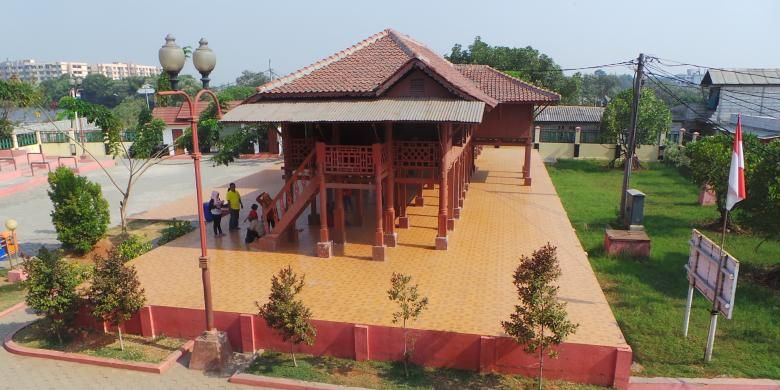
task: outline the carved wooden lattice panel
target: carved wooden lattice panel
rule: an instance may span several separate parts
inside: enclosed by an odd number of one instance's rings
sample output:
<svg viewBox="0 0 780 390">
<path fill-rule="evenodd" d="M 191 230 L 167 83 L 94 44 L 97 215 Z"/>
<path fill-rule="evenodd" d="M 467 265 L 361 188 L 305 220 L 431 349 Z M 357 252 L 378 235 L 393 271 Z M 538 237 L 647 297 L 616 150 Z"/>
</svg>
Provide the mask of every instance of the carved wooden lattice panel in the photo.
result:
<svg viewBox="0 0 780 390">
<path fill-rule="evenodd" d="M 288 150 L 283 152 L 288 155 L 288 160 L 292 168 L 298 167 L 311 152 L 314 147 L 314 139 L 308 138 L 309 139 L 299 138 L 293 138 L 289 140 Z"/>
<path fill-rule="evenodd" d="M 372 153 L 372 148 L 369 146 L 326 146 L 325 153 L 325 172 L 328 174 L 359 174 L 370 175 L 374 174 L 374 165 Z"/>
<path fill-rule="evenodd" d="M 440 159 L 440 145 L 436 142 L 427 142 L 404 141 L 395 143 L 395 151 L 394 162 L 396 167 L 403 168 L 429 167 L 432 168 L 438 166 Z"/>
</svg>

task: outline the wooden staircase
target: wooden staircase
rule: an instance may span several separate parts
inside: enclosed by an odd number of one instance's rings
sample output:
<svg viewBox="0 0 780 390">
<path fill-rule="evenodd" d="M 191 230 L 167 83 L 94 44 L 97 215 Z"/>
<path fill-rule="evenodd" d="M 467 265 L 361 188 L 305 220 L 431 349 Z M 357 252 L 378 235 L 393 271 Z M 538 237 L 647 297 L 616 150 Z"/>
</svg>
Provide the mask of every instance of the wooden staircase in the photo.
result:
<svg viewBox="0 0 780 390">
<path fill-rule="evenodd" d="M 271 207 L 264 207 L 262 221 L 265 225 L 266 234 L 257 242 L 261 250 L 276 251 L 280 236 L 290 228 L 294 229 L 295 222 L 319 191 L 319 173 L 316 166 L 315 152 L 313 148 L 310 153 L 290 176 L 280 191 L 273 199 Z M 270 214 L 274 221 L 274 227 L 269 229 L 268 219 Z"/>
</svg>

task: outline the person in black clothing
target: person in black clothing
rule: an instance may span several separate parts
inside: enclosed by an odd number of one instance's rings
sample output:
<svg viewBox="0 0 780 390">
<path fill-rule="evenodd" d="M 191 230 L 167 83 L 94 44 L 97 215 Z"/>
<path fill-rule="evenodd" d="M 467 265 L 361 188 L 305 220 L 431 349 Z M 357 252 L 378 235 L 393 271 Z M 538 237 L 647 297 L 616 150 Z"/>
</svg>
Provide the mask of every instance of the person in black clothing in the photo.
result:
<svg viewBox="0 0 780 390">
<path fill-rule="evenodd" d="M 223 236 L 224 234 L 222 230 L 221 225 L 223 202 L 219 196 L 219 191 L 213 191 L 209 203 L 208 207 L 211 214 L 213 218 L 213 229 L 215 237 Z"/>
</svg>

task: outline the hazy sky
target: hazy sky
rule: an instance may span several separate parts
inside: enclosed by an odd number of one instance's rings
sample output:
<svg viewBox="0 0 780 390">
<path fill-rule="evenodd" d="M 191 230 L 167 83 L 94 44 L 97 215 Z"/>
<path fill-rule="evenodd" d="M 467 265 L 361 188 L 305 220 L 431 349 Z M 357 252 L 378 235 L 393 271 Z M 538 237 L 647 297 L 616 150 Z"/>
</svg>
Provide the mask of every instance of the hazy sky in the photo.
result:
<svg viewBox="0 0 780 390">
<path fill-rule="evenodd" d="M 640 51 L 660 57 L 716 67 L 780 67 L 780 32 L 780 2 L 768 0 L 696 1 L 679 0 L 647 1 L 609 0 L 529 1 L 427 1 L 423 0 L 371 1 L 237 1 L 169 0 L 99 1 L 95 0 L 39 1 L 3 0 L 0 8 L 4 34 L 0 41 L 0 59 L 34 58 L 39 61 L 64 60 L 94 62 L 121 61 L 157 65 L 157 50 L 168 32 L 175 34 L 178 44 L 196 46 L 200 36 L 206 37 L 217 54 L 218 62 L 212 78 L 216 84 L 233 81 L 243 69 L 265 70 L 270 59 L 277 74 L 286 74 L 331 54 L 389 26 L 410 35 L 440 53 L 448 53 L 455 42 L 467 46 L 478 34 L 490 45 L 532 46 L 549 55 L 564 68 L 598 65 L 635 58 Z M 184 72 L 196 73 L 190 64 Z M 616 72 L 625 73 L 626 69 L 614 68 Z"/>
</svg>

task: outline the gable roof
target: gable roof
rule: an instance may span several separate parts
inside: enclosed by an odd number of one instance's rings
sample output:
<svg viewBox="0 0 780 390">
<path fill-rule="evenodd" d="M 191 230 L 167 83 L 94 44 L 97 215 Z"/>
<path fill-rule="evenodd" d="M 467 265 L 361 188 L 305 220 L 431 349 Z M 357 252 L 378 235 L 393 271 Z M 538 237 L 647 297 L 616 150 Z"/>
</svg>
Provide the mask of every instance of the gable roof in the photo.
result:
<svg viewBox="0 0 780 390">
<path fill-rule="evenodd" d="M 467 100 L 479 100 L 493 107 L 499 102 L 486 93 L 462 74 L 449 62 L 421 43 L 392 29 L 386 29 L 346 49 L 286 76 L 258 87 L 258 93 L 244 102 L 252 103 L 269 98 L 355 97 L 376 97 L 386 90 L 387 85 L 396 81 L 408 71 L 415 67 L 422 69 L 455 94 Z"/>
<path fill-rule="evenodd" d="M 179 106 L 167 107 L 155 107 L 152 112 L 153 117 L 164 121 L 168 127 L 183 126 L 190 126 L 190 111 L 188 105 L 183 104 Z M 211 101 L 201 101 L 197 103 L 195 109 L 197 118 L 201 113 L 207 109 Z M 226 102 L 227 109 L 223 110 L 223 114 L 235 107 L 241 104 L 241 101 L 236 100 Z"/>
<path fill-rule="evenodd" d="M 705 74 L 700 85 L 780 85 L 780 69 L 767 69 L 736 68 L 732 69 L 709 69 Z"/>
<path fill-rule="evenodd" d="M 486 93 L 501 103 L 527 102 L 542 103 L 554 103 L 560 101 L 560 95 L 554 92 L 538 87 L 534 86 L 519 79 L 510 76 L 487 65 L 461 64 L 455 64 L 454 66 L 457 70 L 476 84 L 481 89 Z"/>
<path fill-rule="evenodd" d="M 600 122 L 604 111 L 604 107 L 574 106 L 550 106 L 541 111 L 534 121 L 537 122 L 558 122 L 581 123 L 585 123 L 589 122 L 598 123 Z"/>
</svg>

